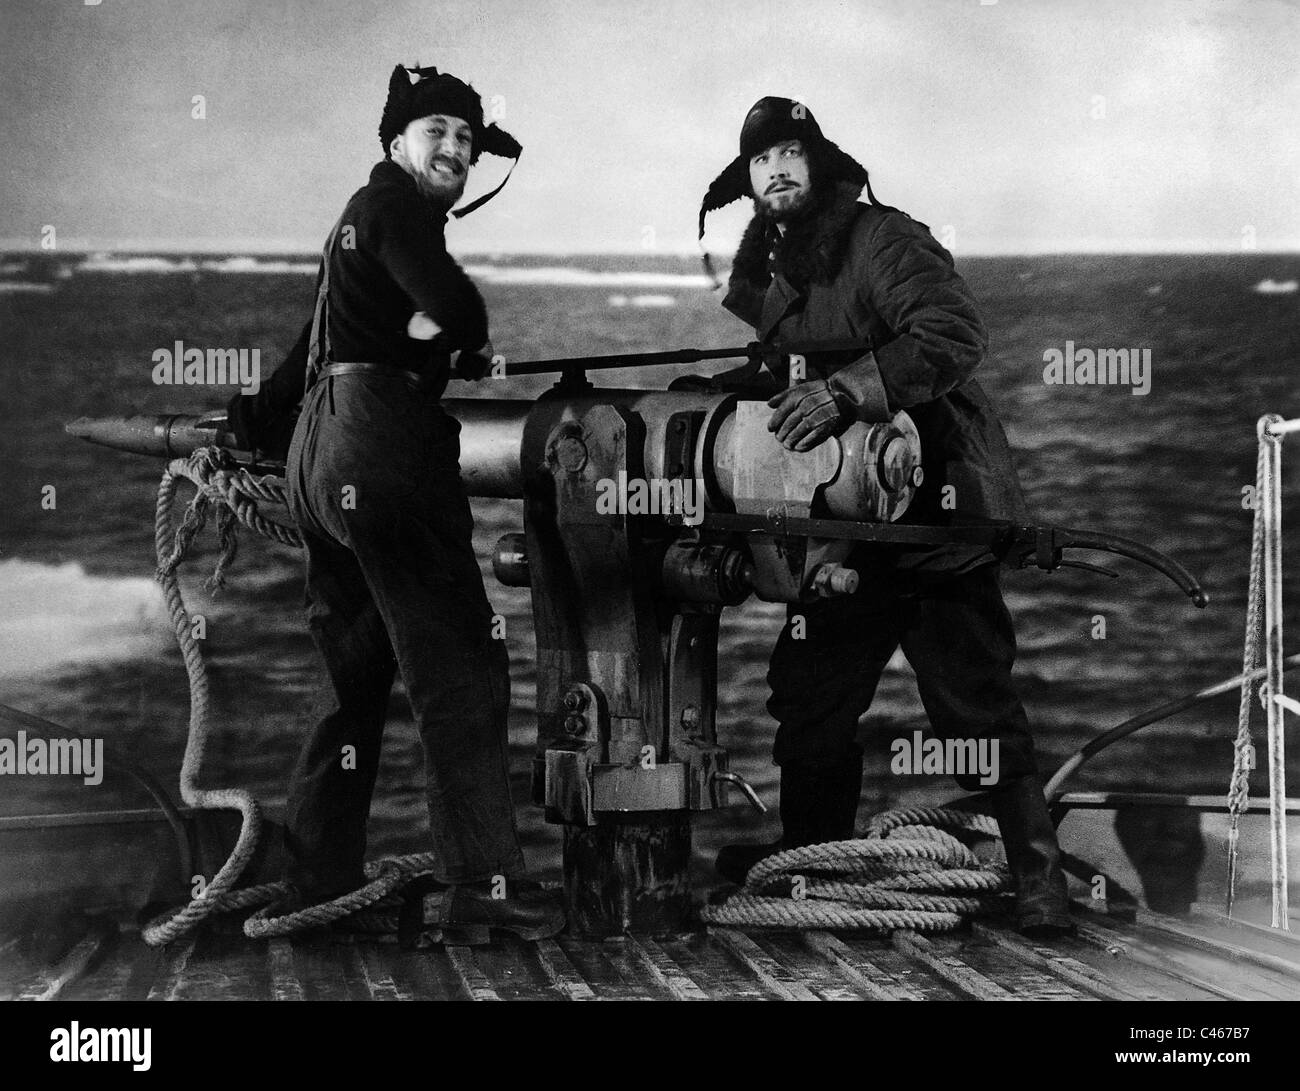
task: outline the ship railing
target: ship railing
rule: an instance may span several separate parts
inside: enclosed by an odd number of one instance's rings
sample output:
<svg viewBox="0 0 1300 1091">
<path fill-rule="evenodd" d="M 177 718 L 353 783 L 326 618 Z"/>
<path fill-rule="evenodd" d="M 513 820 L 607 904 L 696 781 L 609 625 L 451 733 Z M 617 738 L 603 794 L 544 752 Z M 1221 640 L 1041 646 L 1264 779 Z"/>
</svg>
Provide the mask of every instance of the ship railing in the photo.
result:
<svg viewBox="0 0 1300 1091">
<path fill-rule="evenodd" d="M 1277 414 L 1266 414 L 1257 421 L 1258 451 L 1255 504 L 1257 537 L 1262 538 L 1262 558 L 1258 549 L 1253 549 L 1247 640 L 1248 650 L 1258 633 L 1252 630 L 1262 589 L 1263 621 L 1263 647 L 1267 672 L 1259 694 L 1266 713 L 1270 815 L 1271 889 L 1272 927 L 1289 930 L 1288 886 L 1288 847 L 1285 766 L 1285 713 L 1300 714 L 1300 703 L 1284 694 L 1281 476 L 1283 438 L 1300 430 L 1300 418 L 1287 420 Z"/>
</svg>

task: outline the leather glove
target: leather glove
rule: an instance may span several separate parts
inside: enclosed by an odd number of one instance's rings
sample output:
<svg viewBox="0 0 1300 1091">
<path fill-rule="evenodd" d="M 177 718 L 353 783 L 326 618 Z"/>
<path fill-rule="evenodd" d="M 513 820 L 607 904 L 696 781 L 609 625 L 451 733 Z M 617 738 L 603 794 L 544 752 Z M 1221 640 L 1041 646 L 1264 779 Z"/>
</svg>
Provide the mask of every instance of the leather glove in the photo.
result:
<svg viewBox="0 0 1300 1091">
<path fill-rule="evenodd" d="M 873 353 L 869 353 L 832 374 L 827 381 L 830 388 L 846 418 L 871 423 L 886 422 L 892 419 L 893 411 L 890 407 L 881 372 Z"/>
<path fill-rule="evenodd" d="M 770 398 L 767 404 L 775 409 L 767 427 L 787 449 L 804 453 L 817 446 L 828 438 L 843 431 L 851 421 L 842 408 L 826 379 L 816 379 L 801 383 Z"/>
<path fill-rule="evenodd" d="M 671 391 L 712 394 L 720 392 L 712 378 L 707 376 L 685 375 L 672 380 L 667 389 Z"/>
<path fill-rule="evenodd" d="M 668 390 L 710 394 L 737 393 L 755 398 L 768 397 L 778 388 L 777 382 L 767 370 L 756 371 L 747 364 L 710 376 L 680 376 L 669 384 Z"/>
<path fill-rule="evenodd" d="M 490 340 L 477 350 L 461 350 L 457 355 L 453 370 L 455 377 L 466 380 L 475 381 L 481 380 L 488 372 L 492 363 L 492 359 L 495 354 L 492 344 Z"/>
</svg>

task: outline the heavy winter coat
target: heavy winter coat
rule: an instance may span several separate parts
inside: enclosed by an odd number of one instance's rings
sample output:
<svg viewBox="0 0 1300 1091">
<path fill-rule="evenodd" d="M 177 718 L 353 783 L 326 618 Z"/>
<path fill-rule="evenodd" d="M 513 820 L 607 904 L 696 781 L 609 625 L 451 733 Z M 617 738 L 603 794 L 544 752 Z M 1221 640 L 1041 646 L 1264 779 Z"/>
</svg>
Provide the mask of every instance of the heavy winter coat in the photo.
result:
<svg viewBox="0 0 1300 1091">
<path fill-rule="evenodd" d="M 808 355 L 807 378 L 824 377 L 857 418 L 867 422 L 888 420 L 896 410 L 906 410 L 916 423 L 922 442 L 923 483 L 901 522 L 940 525 L 1026 519 L 1024 503 L 1007 438 L 990 402 L 973 375 L 985 357 L 988 338 L 973 297 L 949 255 L 924 226 L 897 209 L 858 202 L 856 187 L 840 184 L 813 214 L 792 223 L 783 237 L 759 215 L 752 220 L 738 249 L 723 306 L 755 328 L 758 338 L 778 344 L 812 340 L 847 339 L 871 343 L 873 351 Z M 972 547 L 926 547 L 889 554 L 892 563 L 918 570 L 954 573 L 992 560 L 988 552 Z M 770 376 L 781 388 L 789 384 L 784 362 Z"/>
</svg>

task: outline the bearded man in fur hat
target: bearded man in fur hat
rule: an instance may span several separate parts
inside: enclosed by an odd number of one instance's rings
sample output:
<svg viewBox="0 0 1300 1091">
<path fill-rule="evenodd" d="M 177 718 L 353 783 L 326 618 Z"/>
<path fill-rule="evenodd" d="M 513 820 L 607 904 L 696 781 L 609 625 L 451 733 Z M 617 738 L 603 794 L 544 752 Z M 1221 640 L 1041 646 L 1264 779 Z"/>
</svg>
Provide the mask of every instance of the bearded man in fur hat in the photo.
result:
<svg viewBox="0 0 1300 1091">
<path fill-rule="evenodd" d="M 471 211 L 502 188 L 453 213 L 472 166 L 484 151 L 517 160 L 521 147 L 496 125 L 484 126 L 480 96 L 451 75 L 399 66 L 393 70 L 379 132 L 384 157 L 349 201 L 324 247 L 314 315 L 290 355 L 257 396 L 233 398 L 227 418 L 240 447 L 275 451 L 292 432 L 287 461 L 288 504 L 305 540 L 307 619 L 329 676 L 328 711 L 305 742 L 291 780 L 286 817 L 287 877 L 297 892 L 276 911 L 286 913 L 363 886 L 366 825 L 392 683 L 400 672 L 425 752 L 434 883 L 443 887 L 429 924 L 449 943 L 485 943 L 497 929 L 531 940 L 554 935 L 565 922 L 556 900 L 517 880 L 524 870 L 509 783 L 507 728 L 510 682 L 505 644 L 492 636 L 492 615 L 471 541 L 473 522 L 458 466 L 460 425 L 438 403 L 453 370 L 460 378 L 482 378 L 491 355 L 486 308 L 474 284 L 446 250 L 446 217 Z"/>
<path fill-rule="evenodd" d="M 1005 434 L 974 374 L 986 356 L 987 335 L 974 300 L 948 253 L 921 223 L 875 200 L 865 168 L 827 139 L 806 107 L 789 99 L 768 97 L 753 106 L 742 125 L 739 155 L 711 185 L 699 214 L 702 239 L 706 213 L 743 197 L 752 197 L 756 210 L 736 254 L 723 306 L 755 329 L 759 340 L 775 344 L 826 340 L 866 343 L 870 349 L 807 354 L 805 375 L 790 376 L 787 362 L 761 374 L 757 362 L 707 381 L 714 388 L 772 395 L 769 429 L 788 450 L 805 451 L 840 434 L 852 421 L 885 422 L 905 409 L 921 434 L 924 479 L 904 519 L 929 526 L 1025 519 L 1023 501 Z M 908 548 L 860 545 L 848 562 L 862 577 L 856 594 L 795 605 L 770 660 L 768 710 L 778 723 L 773 755 L 781 770 L 782 839 L 774 845 L 729 845 L 718 855 L 718 871 L 739 883 L 756 860 L 781 849 L 853 837 L 864 767 L 856 730 L 888 661 L 900 645 L 915 671 L 920 695 L 936 736 L 996 742 L 1000 777 L 990 793 L 1017 892 L 1016 924 L 1024 931 L 1048 934 L 1070 929 L 1067 894 L 1055 831 L 1044 799 L 1027 719 L 1011 678 L 1016 636 L 999 587 L 998 559 L 982 548 L 959 546 Z M 955 779 L 967 792 L 985 789 L 978 771 L 969 770 Z M 803 617 L 803 639 L 795 639 L 795 616 Z"/>
</svg>

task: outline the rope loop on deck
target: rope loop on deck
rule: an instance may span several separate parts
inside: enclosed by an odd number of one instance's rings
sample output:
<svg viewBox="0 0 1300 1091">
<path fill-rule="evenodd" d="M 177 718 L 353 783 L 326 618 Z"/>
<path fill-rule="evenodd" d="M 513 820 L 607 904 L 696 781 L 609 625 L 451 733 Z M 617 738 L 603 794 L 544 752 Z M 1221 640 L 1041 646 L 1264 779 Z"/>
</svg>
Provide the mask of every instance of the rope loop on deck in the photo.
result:
<svg viewBox="0 0 1300 1091">
<path fill-rule="evenodd" d="M 975 853 L 950 831 L 964 831 L 997 838 L 997 823 L 990 815 L 945 808 L 909 808 L 881 812 L 870 820 L 864 837 L 783 850 L 759 861 L 749 870 L 744 887 L 720 904 L 703 906 L 699 915 L 708 923 L 743 927 L 797 929 L 826 928 L 886 933 L 899 929 L 933 932 L 955 929 L 966 917 L 994 909 L 1002 893 L 1011 891 L 1010 875 L 1005 867 L 981 864 Z"/>
</svg>

